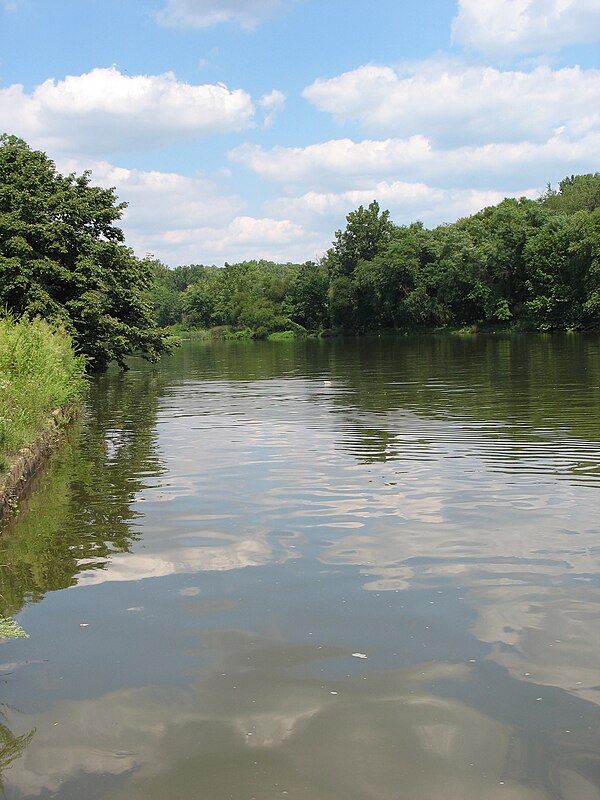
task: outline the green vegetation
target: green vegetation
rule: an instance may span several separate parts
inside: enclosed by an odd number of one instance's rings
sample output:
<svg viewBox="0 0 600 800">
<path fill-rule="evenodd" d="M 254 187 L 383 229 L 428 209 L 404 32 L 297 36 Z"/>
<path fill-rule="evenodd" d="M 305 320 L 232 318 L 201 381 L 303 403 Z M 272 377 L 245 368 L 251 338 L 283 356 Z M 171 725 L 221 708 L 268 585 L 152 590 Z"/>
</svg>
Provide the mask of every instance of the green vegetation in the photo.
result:
<svg viewBox="0 0 600 800">
<path fill-rule="evenodd" d="M 396 227 L 375 201 L 348 214 L 346 229 L 337 231 L 331 248 L 319 263 L 277 265 L 263 260 L 226 265 L 224 269 L 197 265 L 168 269 L 158 262 L 152 262 L 156 283 L 152 293 L 157 324 L 216 329 L 219 334 L 236 338 L 269 338 L 330 331 L 354 333 L 471 328 L 537 330 L 597 329 L 600 325 L 600 173 L 566 178 L 555 191 L 550 186 L 540 200 L 507 199 L 468 218 L 427 231 L 420 222 Z"/>
<path fill-rule="evenodd" d="M 249 261 L 217 267 L 194 264 L 170 269 L 151 257 L 139 261 L 125 245 L 122 232 L 116 225 L 126 204 L 118 202 L 113 190 L 90 186 L 90 174 L 61 176 L 44 153 L 31 150 L 23 140 L 5 135 L 0 136 L 0 307 L 16 315 L 40 316 L 61 325 L 72 336 L 77 351 L 87 356 L 88 369 L 103 370 L 113 359 L 124 369 L 127 355 L 138 354 L 153 362 L 172 349 L 173 341 L 166 330 L 211 330 L 211 338 L 285 338 L 330 332 L 358 333 L 479 327 L 541 330 L 596 329 L 600 323 L 600 173 L 567 177 L 554 190 L 550 185 L 539 200 L 509 199 L 452 224 L 427 230 L 419 221 L 407 226 L 395 225 L 375 201 L 348 214 L 346 228 L 335 233 L 333 244 L 319 263 L 277 264 L 267 261 Z"/>
<path fill-rule="evenodd" d="M 45 428 L 48 417 L 53 410 L 75 403 L 83 394 L 85 387 L 85 358 L 74 354 L 71 340 L 65 329 L 53 329 L 49 323 L 39 319 L 14 321 L 10 316 L 0 320 L 0 470 L 5 468 L 9 459 L 23 446 L 32 443 Z"/>
<path fill-rule="evenodd" d="M 152 294 L 156 321 L 159 325 L 191 328 L 212 329 L 216 337 L 240 339 L 251 338 L 265 338 L 274 332 L 293 331 L 297 334 L 307 333 L 301 321 L 291 319 L 294 286 L 303 268 L 294 264 L 277 264 L 267 261 L 249 261 L 236 264 L 227 264 L 223 267 L 192 265 L 169 269 L 157 260 L 151 263 L 155 278 L 155 287 Z"/>
<path fill-rule="evenodd" d="M 135 524 L 141 509 L 134 501 L 152 478 L 160 475 L 162 468 L 156 448 L 156 416 L 164 379 L 174 364 L 169 358 L 163 376 L 150 369 L 131 372 L 125 381 L 114 369 L 91 380 L 86 402 L 85 425 L 76 421 L 75 435 L 68 437 L 54 459 L 52 470 L 44 474 L 27 501 L 27 513 L 6 522 L 0 536 L 0 613 L 5 618 L 16 616 L 26 603 L 38 602 L 46 593 L 75 585 L 82 570 L 103 569 L 112 554 L 129 552 L 141 531 Z M 183 358 L 183 348 L 178 355 Z"/>
<path fill-rule="evenodd" d="M 24 141 L 13 136 L 0 135 L 0 307 L 19 317 L 24 314 L 60 323 L 73 338 L 77 351 L 86 355 L 90 369 L 102 371 L 112 359 L 124 367 L 125 356 L 137 354 L 154 361 L 172 344 L 155 324 L 148 292 L 152 283 L 152 274 L 147 262 L 138 260 L 124 244 L 123 232 L 114 224 L 121 216 L 126 204 L 117 202 L 114 190 L 90 186 L 90 174 L 61 176 L 44 153 L 31 150 Z"/>
<path fill-rule="evenodd" d="M 0 614 L 0 639 L 29 638 L 28 634 L 23 629 L 12 617 L 5 617 Z"/>
</svg>

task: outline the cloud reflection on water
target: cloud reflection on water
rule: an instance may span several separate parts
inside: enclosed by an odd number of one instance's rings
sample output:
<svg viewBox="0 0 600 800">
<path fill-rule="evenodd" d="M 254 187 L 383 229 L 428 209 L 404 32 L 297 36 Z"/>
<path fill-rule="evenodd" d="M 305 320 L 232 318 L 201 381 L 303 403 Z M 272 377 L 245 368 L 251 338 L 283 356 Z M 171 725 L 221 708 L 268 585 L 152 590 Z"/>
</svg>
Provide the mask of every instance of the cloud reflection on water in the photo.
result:
<svg viewBox="0 0 600 800">
<path fill-rule="evenodd" d="M 36 738 L 8 775 L 9 782 L 30 798 L 54 792 L 65 798 L 75 797 L 92 775 L 119 777 L 114 789 L 103 796 L 111 800 L 203 796 L 216 800 L 237 796 L 276 796 L 285 791 L 293 798 L 333 800 L 340 798 L 383 800 L 398 796 L 432 798 L 550 800 L 541 774 L 531 774 L 522 754 L 527 744 L 514 729 L 459 701 L 431 692 L 431 682 L 468 682 L 473 671 L 466 665 L 424 663 L 412 669 L 360 674 L 322 679 L 308 675 L 329 660 L 349 656 L 339 647 L 295 645 L 246 631 L 215 631 L 205 634 L 202 642 L 214 655 L 213 668 L 198 674 L 194 687 L 181 689 L 150 686 L 119 690 L 96 698 L 60 701 L 48 714 L 27 715 L 23 723 L 38 727 Z M 562 771 L 575 773 L 579 787 L 592 787 L 573 762 Z M 567 790 L 564 800 L 580 800 L 581 796 Z"/>
</svg>

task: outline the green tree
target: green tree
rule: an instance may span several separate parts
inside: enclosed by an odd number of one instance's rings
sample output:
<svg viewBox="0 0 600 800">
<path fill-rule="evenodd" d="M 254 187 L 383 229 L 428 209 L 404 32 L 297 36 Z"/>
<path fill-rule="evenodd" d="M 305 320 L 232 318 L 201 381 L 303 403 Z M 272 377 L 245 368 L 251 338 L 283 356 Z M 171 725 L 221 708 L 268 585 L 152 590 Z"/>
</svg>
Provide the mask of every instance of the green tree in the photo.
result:
<svg viewBox="0 0 600 800">
<path fill-rule="evenodd" d="M 357 315 L 356 311 L 358 299 L 357 294 L 357 288 L 351 277 L 344 275 L 338 275 L 331 278 L 328 294 L 328 304 L 329 308 L 331 325 L 335 328 L 341 328 L 348 331 L 357 330 Z"/>
<path fill-rule="evenodd" d="M 118 202 L 114 190 L 91 186 L 89 171 L 80 176 L 58 174 L 53 162 L 42 152 L 31 150 L 23 140 L 4 134 L 0 136 L 0 306 L 18 315 L 26 314 L 62 322 L 73 337 L 78 350 L 89 357 L 91 369 L 102 370 L 114 359 L 124 368 L 127 355 L 138 354 L 153 362 L 172 345 L 156 325 L 149 291 L 154 281 L 150 264 L 140 260 L 125 246 L 123 233 L 114 223 L 120 219 L 126 204 Z"/>
<path fill-rule="evenodd" d="M 596 208 L 588 217 L 585 235 L 582 239 L 580 246 L 585 252 L 588 259 L 589 268 L 585 278 L 585 296 L 583 306 L 583 324 L 587 327 L 600 328 L 600 208 Z"/>
<path fill-rule="evenodd" d="M 533 321 L 539 329 L 557 329 L 587 327 L 597 327 L 600 319 L 600 207 L 593 212 L 581 211 L 571 214 L 557 214 L 550 217 L 542 229 L 529 240 L 526 250 L 530 276 L 528 284 L 530 294 L 527 305 Z"/>
<path fill-rule="evenodd" d="M 159 327 L 164 328 L 181 322 L 183 313 L 182 292 L 176 285 L 173 276 L 174 270 L 172 270 L 159 260 L 149 256 L 145 260 L 153 275 L 153 282 L 150 292 L 150 296 L 153 308 L 154 320 Z"/>
<path fill-rule="evenodd" d="M 184 313 L 185 323 L 191 326 L 203 328 L 209 328 L 213 322 L 213 311 L 215 303 L 215 287 L 216 281 L 202 280 L 195 283 L 190 284 L 181 295 Z"/>
<path fill-rule="evenodd" d="M 421 272 L 428 235 L 420 222 L 412 225 L 395 228 L 387 245 L 370 261 L 361 261 L 355 271 L 355 281 L 359 294 L 362 298 L 363 313 L 369 315 L 372 321 L 371 328 L 376 327 L 392 328 L 411 327 L 428 322 L 431 315 L 431 301 L 421 280 Z"/>
<path fill-rule="evenodd" d="M 368 261 L 373 259 L 390 241 L 394 227 L 389 218 L 389 211 L 380 212 L 379 204 L 373 200 L 366 210 L 362 205 L 356 210 L 346 216 L 347 224 L 345 230 L 336 231 L 334 244 L 325 257 L 325 262 L 333 276 L 344 275 L 351 276 L 360 261 Z"/>
<path fill-rule="evenodd" d="M 326 326 L 328 318 L 328 292 L 329 280 L 326 268 L 308 260 L 299 270 L 288 291 L 285 301 L 285 310 L 287 314 L 294 322 L 311 331 L 316 331 Z"/>
<path fill-rule="evenodd" d="M 481 253 L 465 226 L 456 225 L 442 226 L 432 232 L 432 243 L 435 253 L 435 258 L 426 268 L 424 278 L 427 290 L 433 299 L 433 305 L 436 322 L 445 325 L 467 325 L 479 322 L 485 319 L 485 309 L 488 303 L 489 287 L 485 279 L 484 264 Z"/>
<path fill-rule="evenodd" d="M 481 265 L 481 278 L 487 289 L 482 295 L 485 319 L 490 322 L 503 321 L 522 316 L 524 312 L 524 305 L 529 298 L 528 281 L 529 277 L 526 250 L 527 244 L 544 223 L 548 215 L 547 211 L 534 201 L 523 198 L 517 200 L 513 198 L 504 200 L 496 206 L 486 208 L 469 218 L 456 224 L 467 232 L 477 252 Z"/>
<path fill-rule="evenodd" d="M 582 210 L 590 212 L 600 207 L 600 172 L 581 175 L 566 177 L 559 184 L 558 190 L 553 190 L 549 184 L 546 191 L 540 199 L 541 204 L 547 209 L 551 211 L 570 214 Z"/>
</svg>

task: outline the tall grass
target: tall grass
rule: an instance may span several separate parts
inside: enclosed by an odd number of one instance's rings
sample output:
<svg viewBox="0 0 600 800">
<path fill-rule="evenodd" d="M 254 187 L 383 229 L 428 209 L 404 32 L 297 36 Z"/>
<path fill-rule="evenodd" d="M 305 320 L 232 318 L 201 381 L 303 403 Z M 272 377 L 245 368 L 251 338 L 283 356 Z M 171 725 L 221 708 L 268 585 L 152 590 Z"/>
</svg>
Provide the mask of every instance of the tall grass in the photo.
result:
<svg viewBox="0 0 600 800">
<path fill-rule="evenodd" d="M 17 321 L 8 316 L 0 319 L 0 471 L 5 470 L 16 452 L 22 447 L 34 442 L 44 429 L 49 415 L 53 410 L 74 404 L 82 395 L 85 390 L 85 357 L 75 355 L 69 335 L 63 330 L 54 328 L 41 319 L 29 320 L 25 318 Z"/>
</svg>

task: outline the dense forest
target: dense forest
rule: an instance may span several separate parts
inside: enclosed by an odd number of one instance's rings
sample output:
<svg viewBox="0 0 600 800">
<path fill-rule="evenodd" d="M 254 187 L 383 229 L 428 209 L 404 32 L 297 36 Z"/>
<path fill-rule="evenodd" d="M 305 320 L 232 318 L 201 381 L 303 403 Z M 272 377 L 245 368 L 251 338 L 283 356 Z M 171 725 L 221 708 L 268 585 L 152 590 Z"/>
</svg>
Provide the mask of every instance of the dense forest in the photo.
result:
<svg viewBox="0 0 600 800">
<path fill-rule="evenodd" d="M 428 231 L 419 221 L 407 226 L 395 225 L 375 201 L 348 214 L 346 229 L 337 231 L 332 245 L 320 262 L 299 265 L 252 261 L 218 267 L 191 265 L 168 269 L 158 261 L 149 262 L 156 278 L 153 299 L 157 324 L 205 328 L 230 336 L 259 338 L 287 331 L 290 336 L 305 332 L 337 331 L 361 334 L 375 331 L 475 327 L 494 329 L 510 327 L 526 330 L 593 329 L 600 327 L 600 173 L 568 177 L 554 190 L 550 185 L 540 199 L 507 199 L 470 217 Z"/>
</svg>

